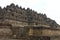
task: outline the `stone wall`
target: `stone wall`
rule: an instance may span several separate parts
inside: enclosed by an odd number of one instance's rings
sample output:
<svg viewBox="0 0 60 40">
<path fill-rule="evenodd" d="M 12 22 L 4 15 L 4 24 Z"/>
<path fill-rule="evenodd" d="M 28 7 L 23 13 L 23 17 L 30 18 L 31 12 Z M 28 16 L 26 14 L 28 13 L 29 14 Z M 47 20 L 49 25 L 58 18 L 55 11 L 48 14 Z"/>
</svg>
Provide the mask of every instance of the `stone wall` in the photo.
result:
<svg viewBox="0 0 60 40">
<path fill-rule="evenodd" d="M 60 40 L 60 36 L 53 36 L 55 37 L 51 37 L 50 40 Z"/>
<path fill-rule="evenodd" d="M 14 27 L 21 27 L 28 26 L 28 23 L 26 22 L 19 21 L 13 20 L 9 19 L 11 20 L 7 19 L 3 19 L 5 20 L 0 20 L 0 23 L 6 23 L 10 24 Z"/>
<path fill-rule="evenodd" d="M 59 36 L 60 34 L 60 29 L 45 29 L 47 28 L 43 29 L 37 28 L 34 29 L 30 28 L 28 34 L 30 36 L 50 36 L 48 37 L 53 36 Z"/>
</svg>

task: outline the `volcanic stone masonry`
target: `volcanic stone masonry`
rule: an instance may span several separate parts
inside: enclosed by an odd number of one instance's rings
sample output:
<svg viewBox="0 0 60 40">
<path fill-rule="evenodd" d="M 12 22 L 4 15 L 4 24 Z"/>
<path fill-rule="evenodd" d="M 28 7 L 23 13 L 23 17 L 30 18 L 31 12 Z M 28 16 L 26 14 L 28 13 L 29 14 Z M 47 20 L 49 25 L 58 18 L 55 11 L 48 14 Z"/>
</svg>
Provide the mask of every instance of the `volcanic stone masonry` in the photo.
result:
<svg viewBox="0 0 60 40">
<path fill-rule="evenodd" d="M 47 17 L 46 14 L 38 13 L 35 11 L 29 8 L 26 9 L 21 7 L 22 6 L 18 7 L 20 6 L 14 4 L 13 2 L 11 5 L 7 5 L 6 7 L 2 8 L 0 6 L 0 40 L 59 40 L 60 38 L 60 25 L 55 22 L 55 20 L 53 20 Z"/>
</svg>

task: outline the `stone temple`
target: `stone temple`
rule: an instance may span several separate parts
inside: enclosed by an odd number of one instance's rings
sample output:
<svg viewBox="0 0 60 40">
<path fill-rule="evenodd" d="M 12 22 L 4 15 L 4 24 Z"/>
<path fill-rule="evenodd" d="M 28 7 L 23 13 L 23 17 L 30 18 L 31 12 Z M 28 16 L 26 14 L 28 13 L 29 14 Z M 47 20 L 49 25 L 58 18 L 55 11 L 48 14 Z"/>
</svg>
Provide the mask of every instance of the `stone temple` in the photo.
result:
<svg viewBox="0 0 60 40">
<path fill-rule="evenodd" d="M 53 20 L 47 17 L 46 14 L 37 13 L 37 12 L 29 8 L 26 9 L 21 7 L 22 6 L 19 7 L 18 5 L 14 5 L 13 3 L 10 5 L 5 6 L 7 7 L 1 8 L 0 6 L 0 40 L 60 40 L 60 25 L 58 24 Z"/>
</svg>

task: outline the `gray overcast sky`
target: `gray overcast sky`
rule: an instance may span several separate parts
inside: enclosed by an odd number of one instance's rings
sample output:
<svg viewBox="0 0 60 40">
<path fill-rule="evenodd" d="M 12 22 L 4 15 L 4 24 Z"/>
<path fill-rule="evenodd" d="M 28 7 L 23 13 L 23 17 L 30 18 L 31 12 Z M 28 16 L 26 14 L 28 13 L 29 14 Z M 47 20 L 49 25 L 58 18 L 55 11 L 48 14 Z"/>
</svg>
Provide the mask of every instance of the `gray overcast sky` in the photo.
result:
<svg viewBox="0 0 60 40">
<path fill-rule="evenodd" d="M 59 24 L 60 24 L 60 0 L 0 0 L 0 6 L 3 7 L 11 4 L 12 3 L 16 4 L 14 5 L 18 4 L 20 6 L 27 8 L 28 7 L 36 11 L 41 13 L 45 13 L 48 17 L 54 20 Z"/>
</svg>

